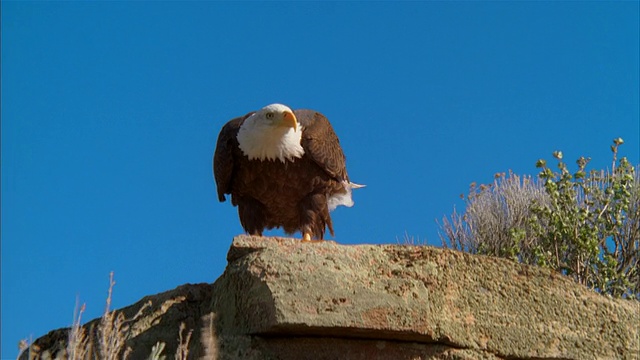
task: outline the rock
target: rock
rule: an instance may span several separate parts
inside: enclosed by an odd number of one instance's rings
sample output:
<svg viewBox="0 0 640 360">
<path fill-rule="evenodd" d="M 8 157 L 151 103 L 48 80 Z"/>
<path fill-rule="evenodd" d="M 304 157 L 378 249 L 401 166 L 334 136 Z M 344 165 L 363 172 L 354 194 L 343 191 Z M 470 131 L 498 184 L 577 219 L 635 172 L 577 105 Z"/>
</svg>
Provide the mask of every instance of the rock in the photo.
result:
<svg viewBox="0 0 640 360">
<path fill-rule="evenodd" d="M 171 359 L 177 351 L 180 324 L 193 331 L 189 344 L 189 359 L 552 359 L 638 359 L 640 355 L 639 302 L 606 298 L 546 269 L 517 264 L 507 260 L 470 254 L 426 246 L 376 245 L 345 246 L 330 242 L 307 244 L 294 239 L 238 236 L 234 240 L 227 257 L 228 265 L 223 275 L 213 284 L 184 285 L 174 290 L 148 297 L 120 311 L 129 320 L 149 301 L 153 304 L 130 324 L 126 345 L 131 348 L 130 359 L 146 359 L 157 342 L 165 343 L 164 354 Z M 41 358 L 63 354 L 69 329 L 55 330 L 35 342 Z M 98 318 L 84 327 L 99 327 Z"/>
</svg>

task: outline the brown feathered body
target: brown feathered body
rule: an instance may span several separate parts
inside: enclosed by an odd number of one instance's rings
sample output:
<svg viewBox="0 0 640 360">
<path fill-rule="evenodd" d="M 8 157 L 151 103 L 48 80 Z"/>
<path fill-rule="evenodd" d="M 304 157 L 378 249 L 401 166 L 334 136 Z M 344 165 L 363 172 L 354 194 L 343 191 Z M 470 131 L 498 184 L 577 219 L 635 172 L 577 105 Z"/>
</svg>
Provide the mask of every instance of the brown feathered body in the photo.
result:
<svg viewBox="0 0 640 360">
<path fill-rule="evenodd" d="M 237 206 L 241 224 L 247 233 L 260 236 L 265 229 L 283 228 L 286 233 L 292 234 L 298 231 L 310 233 L 315 239 L 323 239 L 326 227 L 334 235 L 329 206 L 330 198 L 348 194 L 350 202 L 350 184 L 345 165 L 345 157 L 333 128 L 325 116 L 313 110 L 294 110 L 294 114 L 302 128 L 301 144 L 305 152 L 300 158 L 281 160 L 255 159 L 251 160 L 240 150 L 237 137 L 238 132 L 243 123 L 252 113 L 229 121 L 220 132 L 214 157 L 214 175 L 217 186 L 218 197 L 221 202 L 225 201 L 225 194 L 230 194 L 232 205 Z"/>
</svg>

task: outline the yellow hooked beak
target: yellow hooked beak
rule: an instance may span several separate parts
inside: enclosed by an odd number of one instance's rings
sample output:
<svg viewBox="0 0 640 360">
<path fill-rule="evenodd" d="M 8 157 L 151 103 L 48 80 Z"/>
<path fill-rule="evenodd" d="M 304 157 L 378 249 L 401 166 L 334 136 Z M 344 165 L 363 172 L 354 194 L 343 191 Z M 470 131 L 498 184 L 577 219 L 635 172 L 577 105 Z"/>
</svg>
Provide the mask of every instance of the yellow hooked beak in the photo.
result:
<svg viewBox="0 0 640 360">
<path fill-rule="evenodd" d="M 298 126 L 297 120 L 293 112 L 287 111 L 286 110 L 283 114 L 283 118 L 281 124 L 283 126 L 289 127 L 293 128 L 294 132 L 297 131 L 297 124 Z"/>
</svg>

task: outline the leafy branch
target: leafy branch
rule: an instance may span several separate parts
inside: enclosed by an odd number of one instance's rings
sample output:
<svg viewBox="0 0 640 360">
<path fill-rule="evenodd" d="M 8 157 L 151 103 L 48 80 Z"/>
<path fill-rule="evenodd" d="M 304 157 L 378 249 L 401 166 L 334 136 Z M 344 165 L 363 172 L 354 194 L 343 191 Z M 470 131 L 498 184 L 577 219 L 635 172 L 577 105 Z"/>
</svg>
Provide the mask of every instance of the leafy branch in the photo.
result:
<svg viewBox="0 0 640 360">
<path fill-rule="evenodd" d="M 463 214 L 453 213 L 450 219 L 443 218 L 441 238 L 444 246 L 476 253 L 504 257 L 520 262 L 552 268 L 599 292 L 617 297 L 638 298 L 640 294 L 639 267 L 638 255 L 640 239 L 640 176 L 625 156 L 618 159 L 618 151 L 623 142 L 622 138 L 616 138 L 611 147 L 613 156 L 610 170 L 586 170 L 591 158 L 580 157 L 576 162 L 578 169 L 572 173 L 564 161 L 562 151 L 552 153 L 557 162 L 557 170 L 552 170 L 542 158 L 535 164 L 540 171 L 536 179 L 509 174 L 500 174 L 491 185 L 472 186 L 466 200 L 466 208 Z"/>
</svg>

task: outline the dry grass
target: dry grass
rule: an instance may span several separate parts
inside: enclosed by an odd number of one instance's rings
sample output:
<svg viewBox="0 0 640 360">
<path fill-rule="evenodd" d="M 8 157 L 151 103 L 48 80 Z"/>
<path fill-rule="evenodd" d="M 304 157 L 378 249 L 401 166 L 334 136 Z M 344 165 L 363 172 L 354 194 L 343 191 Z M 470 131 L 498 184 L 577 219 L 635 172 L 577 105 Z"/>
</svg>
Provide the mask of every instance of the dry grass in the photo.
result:
<svg viewBox="0 0 640 360">
<path fill-rule="evenodd" d="M 189 344 L 193 331 L 194 330 L 189 330 L 185 338 L 183 338 L 183 333 L 186 327 L 183 321 L 180 326 L 179 333 L 179 341 L 178 346 L 176 350 L 175 359 L 183 360 L 187 360 L 189 351 Z"/>
<path fill-rule="evenodd" d="M 440 226 L 440 236 L 443 246 L 470 253 L 497 256 L 528 264 L 549 267 L 598 292 L 616 297 L 640 298 L 640 182 L 640 172 L 623 157 L 616 168 L 617 143 L 611 148 L 614 154 L 612 170 L 586 172 L 585 167 L 590 159 L 580 158 L 577 162 L 580 168 L 574 173 L 569 172 L 560 152 L 553 153 L 559 163 L 559 171 L 554 172 L 547 167 L 545 161 L 540 160 L 538 165 L 542 170 L 538 177 L 520 176 L 513 174 L 497 174 L 492 184 L 482 185 L 471 184 L 464 213 L 458 213 L 455 209 L 450 217 L 444 217 Z M 413 238 L 405 239 L 405 243 L 413 243 Z"/>
<path fill-rule="evenodd" d="M 68 359 L 85 359 L 91 351 L 91 344 L 89 341 L 85 328 L 81 325 L 82 315 L 86 308 L 86 304 L 82 304 L 80 307 L 77 299 L 74 314 L 73 324 L 69 332 L 68 342 L 66 351 Z"/>
<path fill-rule="evenodd" d="M 402 239 L 396 237 L 396 242 L 401 245 L 417 245 L 415 246 L 423 245 L 427 245 L 427 241 L 426 239 L 422 239 L 418 236 L 409 235 L 409 234 L 406 230 L 403 235 Z"/>
<path fill-rule="evenodd" d="M 216 316 L 213 312 L 203 317 L 203 323 L 207 324 L 207 326 L 202 328 L 202 333 L 201 337 L 205 353 L 205 359 L 218 359 L 218 348 L 217 337 L 214 324 Z"/>
<path fill-rule="evenodd" d="M 111 271 L 109 282 L 109 289 L 104 313 L 95 328 L 92 325 L 89 329 L 82 325 L 82 319 L 86 306 L 76 304 L 73 322 L 68 334 L 66 348 L 53 355 L 50 348 L 42 350 L 30 340 L 25 339 L 20 342 L 18 359 L 26 359 L 30 360 L 43 359 L 70 360 L 106 360 L 129 359 L 133 349 L 126 346 L 126 342 L 129 338 L 131 324 L 136 320 L 141 317 L 145 310 L 151 306 L 151 301 L 144 304 L 132 319 L 127 319 L 123 313 L 110 309 L 113 289 L 115 282 Z M 185 360 L 189 357 L 189 345 L 193 331 L 189 330 L 184 336 L 186 326 L 182 322 L 178 334 L 178 346 L 174 359 Z M 167 357 L 162 354 L 165 347 L 164 343 L 158 342 L 153 348 L 148 358 L 150 360 L 163 360 Z M 216 357 L 206 357 L 212 359 Z"/>
<path fill-rule="evenodd" d="M 125 318 L 123 313 L 118 313 L 110 310 L 113 288 L 115 284 L 113 277 L 113 271 L 110 274 L 110 281 L 107 300 L 104 313 L 97 328 L 99 358 L 105 360 L 116 360 L 125 345 L 129 328 L 125 323 Z M 127 348 L 122 358 L 127 358 L 131 348 Z"/>
<path fill-rule="evenodd" d="M 511 258 L 525 262 L 529 262 L 535 240 L 531 227 L 530 220 L 532 214 L 531 207 L 534 202 L 541 203 L 549 202 L 543 185 L 534 178 L 527 176 L 518 176 L 509 171 L 509 174 L 496 174 L 493 184 L 477 186 L 475 183 L 471 184 L 469 194 L 466 199 L 466 208 L 463 214 L 458 213 L 455 209 L 449 219 L 445 216 L 442 220 L 440 236 L 444 247 L 463 251 Z"/>
</svg>

